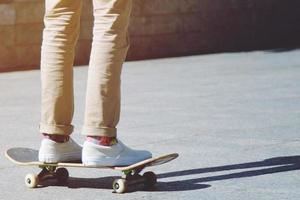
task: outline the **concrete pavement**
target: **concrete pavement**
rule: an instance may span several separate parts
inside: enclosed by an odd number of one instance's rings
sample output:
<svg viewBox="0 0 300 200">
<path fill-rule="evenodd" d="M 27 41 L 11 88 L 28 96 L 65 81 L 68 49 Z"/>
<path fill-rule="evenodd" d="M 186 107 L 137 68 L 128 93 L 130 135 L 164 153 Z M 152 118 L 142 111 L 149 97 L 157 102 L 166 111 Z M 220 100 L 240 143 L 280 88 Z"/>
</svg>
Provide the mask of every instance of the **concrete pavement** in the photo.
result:
<svg viewBox="0 0 300 200">
<path fill-rule="evenodd" d="M 152 151 L 155 156 L 169 152 L 178 152 L 181 156 L 171 163 L 153 168 L 159 177 L 158 184 L 152 191 L 134 190 L 127 194 L 119 195 L 111 193 L 111 180 L 120 173 L 108 170 L 84 169 L 69 168 L 71 178 L 68 184 L 60 186 L 50 181 L 48 186 L 37 189 L 27 189 L 23 182 L 25 174 L 39 170 L 32 167 L 17 167 L 0 155 L 0 199 L 101 199 L 213 199 L 248 200 L 287 199 L 298 200 L 300 195 L 300 66 L 300 50 L 281 52 L 272 52 L 260 51 L 245 53 L 229 53 L 129 62 L 124 63 L 122 82 L 122 113 L 119 128 L 119 137 L 127 144 L 135 148 L 144 148 Z M 0 151 L 4 152 L 8 147 L 19 146 L 39 148 L 40 139 L 38 131 L 40 97 L 40 89 L 39 70 L 22 72 L 0 73 Z M 74 122 L 75 127 L 74 139 L 82 143 L 83 138 L 80 134 L 83 117 L 87 67 L 75 67 L 75 111 Z"/>
</svg>

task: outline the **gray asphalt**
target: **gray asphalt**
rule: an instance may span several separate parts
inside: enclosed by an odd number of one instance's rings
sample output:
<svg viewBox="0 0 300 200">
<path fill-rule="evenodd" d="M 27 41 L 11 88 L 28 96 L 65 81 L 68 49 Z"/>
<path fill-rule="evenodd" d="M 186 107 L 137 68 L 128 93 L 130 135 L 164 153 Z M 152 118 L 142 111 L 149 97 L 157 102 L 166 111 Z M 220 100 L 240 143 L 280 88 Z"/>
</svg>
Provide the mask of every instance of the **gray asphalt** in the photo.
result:
<svg viewBox="0 0 300 200">
<path fill-rule="evenodd" d="M 27 173 L 38 172 L 39 169 L 32 167 L 19 167 L 8 161 L 3 155 L 6 148 L 17 146 L 38 148 L 41 138 L 38 132 L 40 101 L 40 82 L 38 70 L 0 74 L 0 150 L 3 154 L 0 158 L 0 199 L 20 199 L 24 200 L 47 199 L 199 199 L 261 200 L 288 199 L 298 200 L 300 196 L 300 81 L 300 50 L 282 52 L 261 51 L 217 54 L 127 62 L 124 65 L 122 80 L 122 111 L 120 123 L 118 127 L 120 139 L 130 147 L 151 150 L 155 156 L 176 151 L 181 156 L 171 163 L 151 168 L 159 175 L 157 187 L 147 192 L 141 188 L 136 188 L 126 194 L 119 195 L 112 193 L 111 184 L 113 178 L 120 175 L 118 171 L 70 168 L 70 182 L 65 185 L 58 185 L 54 182 L 48 182 L 46 186 L 36 189 L 28 189 L 24 184 L 24 177 Z M 84 138 L 80 134 L 83 118 L 86 81 L 88 67 L 75 67 L 75 113 L 74 120 L 75 130 L 73 138 L 82 144 Z"/>
</svg>

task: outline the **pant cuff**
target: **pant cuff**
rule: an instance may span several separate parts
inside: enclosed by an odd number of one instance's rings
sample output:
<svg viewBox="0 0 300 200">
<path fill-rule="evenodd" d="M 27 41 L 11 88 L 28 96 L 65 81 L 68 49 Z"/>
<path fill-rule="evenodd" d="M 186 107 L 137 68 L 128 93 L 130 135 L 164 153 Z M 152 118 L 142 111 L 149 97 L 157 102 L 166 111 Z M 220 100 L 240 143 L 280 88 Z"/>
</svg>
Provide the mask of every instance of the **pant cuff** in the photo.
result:
<svg viewBox="0 0 300 200">
<path fill-rule="evenodd" d="M 40 123 L 39 127 L 40 133 L 54 134 L 61 135 L 71 135 L 74 129 L 74 126 L 72 125 L 58 125 L 46 124 Z"/>
<path fill-rule="evenodd" d="M 116 128 L 104 127 L 96 127 L 84 126 L 82 130 L 82 134 L 88 136 L 86 135 L 91 136 L 101 136 L 112 137 L 116 137 L 117 135 L 117 130 Z"/>
</svg>

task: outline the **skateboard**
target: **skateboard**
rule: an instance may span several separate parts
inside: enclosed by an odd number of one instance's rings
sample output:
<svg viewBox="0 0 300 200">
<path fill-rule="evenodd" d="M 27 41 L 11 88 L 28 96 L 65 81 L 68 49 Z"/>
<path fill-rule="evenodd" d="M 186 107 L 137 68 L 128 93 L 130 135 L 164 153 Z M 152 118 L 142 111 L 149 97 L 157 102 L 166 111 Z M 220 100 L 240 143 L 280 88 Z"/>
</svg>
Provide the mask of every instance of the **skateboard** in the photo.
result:
<svg viewBox="0 0 300 200">
<path fill-rule="evenodd" d="M 142 184 L 148 188 L 153 187 L 157 181 L 157 177 L 155 173 L 151 171 L 146 172 L 142 175 L 140 174 L 142 170 L 148 167 L 153 166 L 160 165 L 171 161 L 177 158 L 179 155 L 176 153 L 169 154 L 153 158 L 147 159 L 131 165 L 127 166 L 115 166 L 111 167 L 101 166 L 87 166 L 83 164 L 80 160 L 70 162 L 50 163 L 44 163 L 38 161 L 38 150 L 27 148 L 16 147 L 8 149 L 5 153 L 5 156 L 11 161 L 16 164 L 22 166 L 37 166 L 42 169 L 39 174 L 27 174 L 25 177 L 25 183 L 27 187 L 31 188 L 35 188 L 39 185 L 41 185 L 44 180 L 49 179 L 56 179 L 60 183 L 65 183 L 68 181 L 69 175 L 67 167 L 88 168 L 92 168 L 109 169 L 120 171 L 123 173 L 122 177 L 114 180 L 112 184 L 113 191 L 117 193 L 123 193 L 127 191 L 130 185 L 131 186 Z"/>
</svg>

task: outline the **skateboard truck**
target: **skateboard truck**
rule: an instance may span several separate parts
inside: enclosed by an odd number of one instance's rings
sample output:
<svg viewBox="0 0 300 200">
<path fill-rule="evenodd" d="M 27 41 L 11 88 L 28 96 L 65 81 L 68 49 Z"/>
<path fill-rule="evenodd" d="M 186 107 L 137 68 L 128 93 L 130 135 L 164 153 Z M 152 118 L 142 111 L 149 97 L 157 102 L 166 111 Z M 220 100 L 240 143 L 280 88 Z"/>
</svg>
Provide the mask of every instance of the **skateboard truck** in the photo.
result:
<svg viewBox="0 0 300 200">
<path fill-rule="evenodd" d="M 69 177 L 69 174 L 67 169 L 65 168 L 58 168 L 54 166 L 50 166 L 40 165 L 42 166 L 38 166 L 42 169 L 41 171 L 38 175 L 34 174 L 27 174 L 25 177 L 25 182 L 26 186 L 30 188 L 34 188 L 36 187 L 42 182 L 48 179 L 57 179 L 59 183 L 66 183 Z"/>
<path fill-rule="evenodd" d="M 141 167 L 131 170 L 126 170 L 122 171 L 123 173 L 123 175 L 121 179 L 115 179 L 112 184 L 114 192 L 119 193 L 123 193 L 127 191 L 129 186 L 135 185 L 144 184 L 145 187 L 149 188 L 153 187 L 156 183 L 157 181 L 157 177 L 155 173 L 151 171 L 146 172 L 142 175 L 140 175 L 140 173 L 145 167 L 146 166 L 141 166 Z"/>
</svg>

